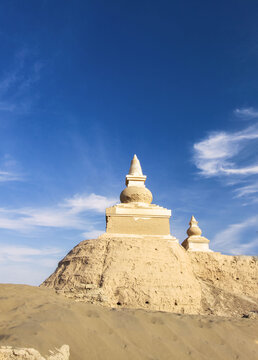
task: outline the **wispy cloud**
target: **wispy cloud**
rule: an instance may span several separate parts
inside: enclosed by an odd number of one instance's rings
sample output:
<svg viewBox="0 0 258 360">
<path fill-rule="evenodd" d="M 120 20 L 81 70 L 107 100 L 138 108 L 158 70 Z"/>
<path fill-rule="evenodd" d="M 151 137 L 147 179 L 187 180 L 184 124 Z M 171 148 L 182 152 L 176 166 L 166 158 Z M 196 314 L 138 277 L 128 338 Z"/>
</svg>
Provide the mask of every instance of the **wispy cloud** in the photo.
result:
<svg viewBox="0 0 258 360">
<path fill-rule="evenodd" d="M 12 209 L 0 208 L 0 229 L 7 229 L 19 231 L 26 231 L 34 229 L 38 227 L 51 227 L 60 228 L 83 229 L 88 228 L 90 232 L 96 231 L 94 222 L 87 220 L 83 217 L 83 213 L 90 210 L 92 212 L 103 213 L 106 207 L 114 204 L 117 199 L 113 198 L 109 198 L 94 194 L 86 195 L 84 194 L 80 195 L 78 194 L 73 197 L 61 203 L 51 207 L 41 208 L 24 208 Z"/>
<path fill-rule="evenodd" d="M 92 194 L 88 195 L 84 195 L 76 194 L 73 198 L 67 199 L 65 201 L 61 206 L 65 207 L 70 209 L 70 213 L 74 213 L 74 214 L 83 212 L 89 210 L 91 210 L 99 212 L 104 212 L 106 208 L 112 205 L 117 202 L 117 198 L 110 198 L 92 193 Z"/>
<path fill-rule="evenodd" d="M 242 222 L 234 224 L 229 225 L 226 229 L 218 233 L 211 241 L 211 248 L 221 252 L 233 255 L 243 255 L 241 254 L 257 255 L 258 251 L 258 230 L 257 226 L 258 222 L 258 215 L 246 219 Z"/>
<path fill-rule="evenodd" d="M 246 185 L 245 185 L 236 189 L 235 188 L 236 198 L 243 198 L 243 197 L 247 198 L 253 202 L 258 202 L 258 181 L 256 181 L 250 184 Z"/>
<path fill-rule="evenodd" d="M 1 162 L 0 163 L 0 182 L 18 181 L 22 180 L 23 177 L 22 176 L 18 171 L 17 167 L 17 163 L 10 155 L 6 154 L 5 154 Z"/>
<path fill-rule="evenodd" d="M 0 169 L 0 182 L 16 181 L 21 179 L 21 177 L 17 174 L 15 174 L 11 172 L 5 171 L 1 171 Z"/>
<path fill-rule="evenodd" d="M 34 257 L 37 262 L 39 257 L 49 257 L 53 255 L 55 256 L 60 254 L 62 252 L 60 249 L 54 248 L 40 248 L 42 249 L 29 247 L 10 246 L 2 245 L 0 243 L 0 262 L 10 261 L 17 262 L 30 262 L 32 261 L 32 257 Z"/>
<path fill-rule="evenodd" d="M 258 110 L 252 107 L 248 107 L 250 108 L 238 108 L 234 110 L 234 115 L 242 120 L 247 120 L 258 119 Z"/>
<path fill-rule="evenodd" d="M 83 239 L 96 238 L 106 230 L 100 229 L 99 220 L 99 215 L 104 213 L 105 208 L 112 205 L 117 202 L 117 198 L 111 198 L 95 194 L 77 194 L 53 206 L 45 207 L 17 208 L 15 209 L 0 208 L 0 229 L 5 230 L 11 230 L 26 236 L 36 234 L 43 228 L 48 229 L 52 228 L 79 230 Z M 6 282 L 25 283 L 37 285 L 41 283 L 55 268 L 60 257 L 64 255 L 64 249 L 49 247 L 40 248 L 20 245 L 16 246 L 7 245 L 5 243 L 0 245 L 0 282 Z"/>
<path fill-rule="evenodd" d="M 253 164 L 246 166 L 239 166 L 237 157 L 240 153 L 251 141 L 255 141 L 257 144 L 258 136 L 258 126 L 253 126 L 241 131 L 231 133 L 227 132 L 221 132 L 211 133 L 206 139 L 194 144 L 194 160 L 195 164 L 200 171 L 201 175 L 209 177 L 213 176 L 244 175 L 249 175 L 258 174 L 258 162 L 256 153 L 250 154 L 253 158 Z"/>
<path fill-rule="evenodd" d="M 0 77 L 0 112 L 15 113 L 25 113 L 29 111 L 35 99 L 35 91 L 32 91 L 33 87 L 40 79 L 40 74 L 44 64 L 42 61 L 36 60 L 34 55 L 27 49 L 23 49 L 17 53 L 8 71 L 5 71 Z"/>
<path fill-rule="evenodd" d="M 211 133 L 204 139 L 194 144 L 193 148 L 194 152 L 193 159 L 196 166 L 199 170 L 199 175 L 206 177 L 216 177 L 222 179 L 224 184 L 234 186 L 235 198 L 244 199 L 243 205 L 258 202 L 257 194 L 258 192 L 258 182 L 257 178 L 258 172 L 258 123 L 240 131 L 232 132 L 215 132 Z"/>
<path fill-rule="evenodd" d="M 63 250 L 51 247 L 47 248 L 37 248 L 26 246 L 9 246 L 4 244 L 0 244 L 0 283 L 25 283 L 33 285 L 39 285 L 55 268 L 59 259 L 64 255 Z"/>
</svg>

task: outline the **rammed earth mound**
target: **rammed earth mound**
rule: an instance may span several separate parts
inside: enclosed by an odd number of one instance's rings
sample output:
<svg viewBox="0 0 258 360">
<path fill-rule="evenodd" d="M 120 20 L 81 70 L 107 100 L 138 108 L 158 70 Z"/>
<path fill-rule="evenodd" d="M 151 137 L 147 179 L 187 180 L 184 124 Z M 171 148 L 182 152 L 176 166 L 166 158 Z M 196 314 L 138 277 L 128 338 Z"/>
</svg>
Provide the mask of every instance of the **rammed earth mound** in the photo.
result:
<svg viewBox="0 0 258 360">
<path fill-rule="evenodd" d="M 52 288 L 70 298 L 85 302 L 97 303 L 112 307 L 140 308 L 152 310 L 159 310 L 179 313 L 200 314 L 213 314 L 225 316 L 254 316 L 258 310 L 258 261 L 256 257 L 228 256 L 213 252 L 209 248 L 209 240 L 202 236 L 202 232 L 195 218 L 191 217 L 190 226 L 187 232 L 188 237 L 181 246 L 178 241 L 170 232 L 170 223 L 171 211 L 152 203 L 152 194 L 145 186 L 146 177 L 142 172 L 139 160 L 135 155 L 131 163 L 129 173 L 126 177 L 126 187 L 121 194 L 121 203 L 106 209 L 106 232 L 96 239 L 83 241 L 73 249 L 69 253 L 58 265 L 56 270 L 41 286 Z"/>
</svg>

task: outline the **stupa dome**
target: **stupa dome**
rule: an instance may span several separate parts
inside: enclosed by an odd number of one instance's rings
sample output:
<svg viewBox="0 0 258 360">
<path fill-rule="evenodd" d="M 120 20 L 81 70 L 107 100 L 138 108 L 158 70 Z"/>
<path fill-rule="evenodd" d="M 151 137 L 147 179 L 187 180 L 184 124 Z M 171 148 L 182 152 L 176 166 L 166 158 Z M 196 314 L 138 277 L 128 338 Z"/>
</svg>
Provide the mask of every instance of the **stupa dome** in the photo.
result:
<svg viewBox="0 0 258 360">
<path fill-rule="evenodd" d="M 152 193 L 146 187 L 134 186 L 129 186 L 131 187 L 127 187 L 121 192 L 120 197 L 121 204 L 122 203 L 139 202 L 146 203 L 150 204 L 152 202 L 153 196 L 152 198 Z"/>
<path fill-rule="evenodd" d="M 192 216 L 190 221 L 189 224 L 190 226 L 187 231 L 188 236 L 201 236 L 202 232 L 198 225 L 198 221 L 196 220 L 194 216 Z"/>
</svg>

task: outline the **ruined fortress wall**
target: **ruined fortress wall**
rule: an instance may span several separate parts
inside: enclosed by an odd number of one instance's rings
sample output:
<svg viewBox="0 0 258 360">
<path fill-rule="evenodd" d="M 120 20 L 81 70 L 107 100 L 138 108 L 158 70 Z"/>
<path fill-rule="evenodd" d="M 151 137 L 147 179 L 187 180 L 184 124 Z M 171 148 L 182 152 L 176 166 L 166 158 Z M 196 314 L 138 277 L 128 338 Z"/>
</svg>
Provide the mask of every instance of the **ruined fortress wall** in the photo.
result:
<svg viewBox="0 0 258 360">
<path fill-rule="evenodd" d="M 67 296 L 76 300 L 102 304 L 107 306 L 116 307 L 142 308 L 156 310 L 161 310 L 174 312 L 199 313 L 201 300 L 201 288 L 193 273 L 190 261 L 184 249 L 178 244 L 170 244 L 167 240 L 124 237 L 126 238 L 101 238 L 94 240 L 87 240 L 80 243 L 60 262 L 56 271 L 41 285 L 53 288 Z"/>
<path fill-rule="evenodd" d="M 230 293 L 238 295 L 244 295 L 258 298 L 258 257 L 250 256 L 229 256 L 214 252 L 189 252 L 188 255 L 190 257 L 194 272 L 197 278 L 207 282 L 218 288 L 222 289 Z"/>
<path fill-rule="evenodd" d="M 106 236 L 93 240 L 86 240 L 77 245 L 58 265 L 56 270 L 41 286 L 53 288 L 58 292 L 77 301 L 96 303 L 111 307 L 137 308 L 181 313 L 200 314 L 212 314 L 224 316 L 240 316 L 258 311 L 258 286 L 257 282 L 258 274 L 258 258 L 245 256 L 228 256 L 210 252 L 187 252 L 181 245 L 163 239 L 138 237 L 110 237 Z"/>
</svg>

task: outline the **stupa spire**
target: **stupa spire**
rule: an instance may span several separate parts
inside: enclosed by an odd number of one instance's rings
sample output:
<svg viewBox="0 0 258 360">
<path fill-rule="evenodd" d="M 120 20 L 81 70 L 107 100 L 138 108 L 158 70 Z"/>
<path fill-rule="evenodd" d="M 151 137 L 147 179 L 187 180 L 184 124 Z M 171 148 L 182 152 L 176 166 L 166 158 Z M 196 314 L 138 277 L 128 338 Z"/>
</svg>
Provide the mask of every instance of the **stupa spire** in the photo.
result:
<svg viewBox="0 0 258 360">
<path fill-rule="evenodd" d="M 198 224 L 198 222 L 194 216 L 193 214 L 190 220 L 189 225 L 196 224 Z"/>
<path fill-rule="evenodd" d="M 129 172 L 127 176 L 126 174 L 126 179 L 125 183 L 127 187 L 134 186 L 141 187 L 145 187 L 145 182 L 147 177 L 144 175 L 143 174 L 139 159 L 137 158 L 136 154 L 135 154 L 131 162 Z"/>
<path fill-rule="evenodd" d="M 127 175 L 130 175 L 143 176 L 142 170 L 139 159 L 138 159 L 136 154 L 135 154 L 131 162 L 130 168 L 129 170 L 129 174 Z"/>
</svg>

